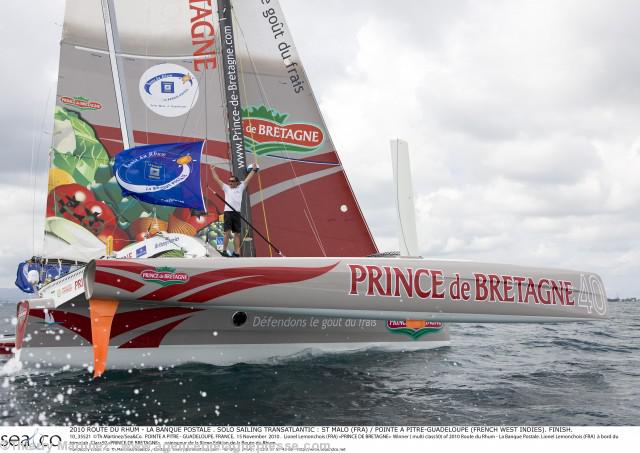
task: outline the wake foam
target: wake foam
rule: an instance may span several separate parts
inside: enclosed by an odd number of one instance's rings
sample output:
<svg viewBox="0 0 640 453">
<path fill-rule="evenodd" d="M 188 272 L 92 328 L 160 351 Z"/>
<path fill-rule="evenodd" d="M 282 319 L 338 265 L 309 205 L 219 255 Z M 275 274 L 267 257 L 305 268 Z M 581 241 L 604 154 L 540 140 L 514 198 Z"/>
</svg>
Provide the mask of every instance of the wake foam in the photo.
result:
<svg viewBox="0 0 640 453">
<path fill-rule="evenodd" d="M 18 374 L 22 370 L 23 366 L 21 361 L 15 357 L 11 357 L 8 361 L 1 365 L 0 370 L 0 376 L 12 376 Z"/>
</svg>

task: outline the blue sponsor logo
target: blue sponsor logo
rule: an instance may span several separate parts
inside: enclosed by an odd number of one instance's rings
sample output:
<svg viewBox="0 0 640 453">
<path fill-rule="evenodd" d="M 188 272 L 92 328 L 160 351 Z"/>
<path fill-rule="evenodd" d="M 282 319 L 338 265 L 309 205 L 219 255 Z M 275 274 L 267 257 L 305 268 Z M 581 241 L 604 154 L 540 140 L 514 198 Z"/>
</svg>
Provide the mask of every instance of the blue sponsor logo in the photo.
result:
<svg viewBox="0 0 640 453">
<path fill-rule="evenodd" d="M 173 94 L 175 91 L 175 86 L 173 81 L 162 81 L 161 84 L 161 92 L 164 93 L 169 94 Z"/>
<path fill-rule="evenodd" d="M 136 249 L 136 258 L 138 258 L 146 254 L 147 252 L 146 245 L 140 248 Z"/>
<path fill-rule="evenodd" d="M 160 82 L 161 88 L 161 92 L 164 93 L 175 94 L 175 80 L 180 80 L 184 89 L 179 95 L 180 96 L 186 93 L 189 88 L 193 86 L 193 81 L 190 75 L 182 73 L 163 73 L 151 78 L 144 83 L 144 89 L 148 94 L 152 95 L 151 88 L 156 82 Z M 172 80 L 166 80 L 168 79 L 174 79 Z"/>
<path fill-rule="evenodd" d="M 146 175 L 148 179 L 153 180 L 158 180 L 162 179 L 163 175 L 162 173 L 163 167 L 162 165 L 159 165 L 155 163 L 150 162 L 146 162 Z"/>
</svg>

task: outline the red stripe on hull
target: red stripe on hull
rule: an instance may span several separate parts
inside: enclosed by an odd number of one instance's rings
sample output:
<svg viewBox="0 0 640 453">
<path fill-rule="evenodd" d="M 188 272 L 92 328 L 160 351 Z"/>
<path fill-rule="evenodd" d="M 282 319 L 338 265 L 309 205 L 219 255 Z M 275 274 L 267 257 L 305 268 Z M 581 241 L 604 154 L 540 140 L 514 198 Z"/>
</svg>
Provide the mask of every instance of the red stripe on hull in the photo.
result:
<svg viewBox="0 0 640 453">
<path fill-rule="evenodd" d="M 177 307 L 160 307 L 116 313 L 113 320 L 110 334 L 110 338 L 114 338 L 123 333 L 136 329 L 145 325 L 166 319 L 186 314 L 191 314 L 202 310 L 196 309 Z M 70 312 L 59 310 L 48 310 L 55 322 L 51 325 L 52 327 L 61 326 L 77 334 L 90 343 L 92 343 L 91 326 L 89 317 Z M 29 314 L 41 319 L 45 319 L 44 310 L 40 309 L 31 309 Z"/>
<path fill-rule="evenodd" d="M 159 347 L 162 340 L 172 329 L 188 318 L 189 317 L 185 317 L 143 334 L 130 340 L 119 346 L 119 348 L 155 348 Z"/>
<path fill-rule="evenodd" d="M 112 260 L 97 260 L 96 263 L 97 268 L 97 272 L 101 270 L 100 268 L 108 268 L 120 270 L 128 272 L 139 275 L 141 272 L 150 268 L 150 266 L 136 263 L 119 260 L 116 261 Z"/>
<path fill-rule="evenodd" d="M 180 285 L 175 285 L 159 288 L 148 294 L 140 297 L 139 300 L 154 301 L 162 301 L 202 286 L 221 281 L 240 278 L 245 278 L 249 276 L 264 275 L 265 271 L 273 268 L 248 267 L 240 268 L 220 269 L 206 272 L 192 276 L 187 283 Z M 324 268 L 309 268 L 315 271 L 319 271 L 316 276 L 326 272 L 324 269 L 332 270 L 337 264 Z M 301 268 L 293 268 L 288 267 L 284 268 L 279 268 L 287 271 L 294 271 Z"/>
<path fill-rule="evenodd" d="M 126 277 L 114 274 L 101 270 L 97 270 L 95 277 L 95 282 L 119 288 L 129 292 L 134 292 L 144 286 L 144 284 Z"/>
<path fill-rule="evenodd" d="M 51 324 L 52 328 L 59 325 L 77 334 L 90 343 L 92 342 L 91 330 L 91 326 L 89 317 L 70 312 L 59 310 L 48 310 L 51 315 L 54 319 L 55 323 Z M 45 316 L 43 309 L 31 309 L 28 314 L 44 320 Z"/>
<path fill-rule="evenodd" d="M 188 302 L 203 303 L 228 294 L 247 289 L 270 285 L 286 283 L 293 283 L 312 279 L 328 272 L 337 266 L 339 262 L 329 266 L 317 268 L 295 268 L 291 267 L 271 268 L 252 268 L 244 269 L 244 278 L 220 284 L 203 290 L 180 299 L 181 302 Z M 234 272 L 239 269 L 233 269 Z"/>
<path fill-rule="evenodd" d="M 116 314 L 113 321 L 111 331 L 111 339 L 121 334 L 138 328 L 145 325 L 155 322 L 189 313 L 189 314 L 201 311 L 201 309 L 196 309 L 177 307 L 164 307 L 160 308 L 153 308 L 141 310 L 134 310 Z"/>
</svg>

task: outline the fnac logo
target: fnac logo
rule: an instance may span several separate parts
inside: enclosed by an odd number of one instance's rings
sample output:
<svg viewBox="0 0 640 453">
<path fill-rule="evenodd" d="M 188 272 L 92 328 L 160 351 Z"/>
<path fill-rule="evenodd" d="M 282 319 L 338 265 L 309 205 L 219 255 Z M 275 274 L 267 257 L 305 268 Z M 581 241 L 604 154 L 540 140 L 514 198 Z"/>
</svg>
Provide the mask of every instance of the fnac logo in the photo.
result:
<svg viewBox="0 0 640 453">
<path fill-rule="evenodd" d="M 405 334 L 411 337 L 415 340 L 425 334 L 440 331 L 443 327 L 443 322 L 436 322 L 420 320 L 408 320 L 404 321 L 400 320 L 389 320 L 387 323 L 387 328 L 389 332 Z"/>
<path fill-rule="evenodd" d="M 258 155 L 262 155 L 277 152 L 285 152 L 308 153 L 315 151 L 324 142 L 325 136 L 321 128 L 313 124 L 305 123 L 286 123 L 288 114 L 280 113 L 273 109 L 269 109 L 263 105 L 256 107 L 251 107 L 242 110 L 245 147 Z"/>
<path fill-rule="evenodd" d="M 166 267 L 156 267 L 158 268 L 143 270 L 140 274 L 143 280 L 159 284 L 162 286 L 167 286 L 177 284 L 183 284 L 189 281 L 189 276 L 183 272 L 176 272 L 176 268 Z"/>
</svg>

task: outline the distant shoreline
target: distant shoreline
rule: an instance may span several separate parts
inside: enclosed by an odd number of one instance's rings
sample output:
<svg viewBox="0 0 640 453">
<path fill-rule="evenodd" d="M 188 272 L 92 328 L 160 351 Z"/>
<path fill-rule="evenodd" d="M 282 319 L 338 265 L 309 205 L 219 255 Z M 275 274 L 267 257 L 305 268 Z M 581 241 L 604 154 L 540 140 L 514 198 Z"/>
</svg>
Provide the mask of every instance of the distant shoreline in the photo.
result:
<svg viewBox="0 0 640 453">
<path fill-rule="evenodd" d="M 636 302 L 640 301 L 640 299 L 636 297 L 622 298 L 616 297 L 618 298 L 607 298 L 608 302 Z"/>
<path fill-rule="evenodd" d="M 15 301 L 17 302 L 20 299 L 28 298 L 29 294 L 23 293 L 20 289 L 16 288 L 0 288 L 0 303 L 4 302 Z"/>
</svg>

